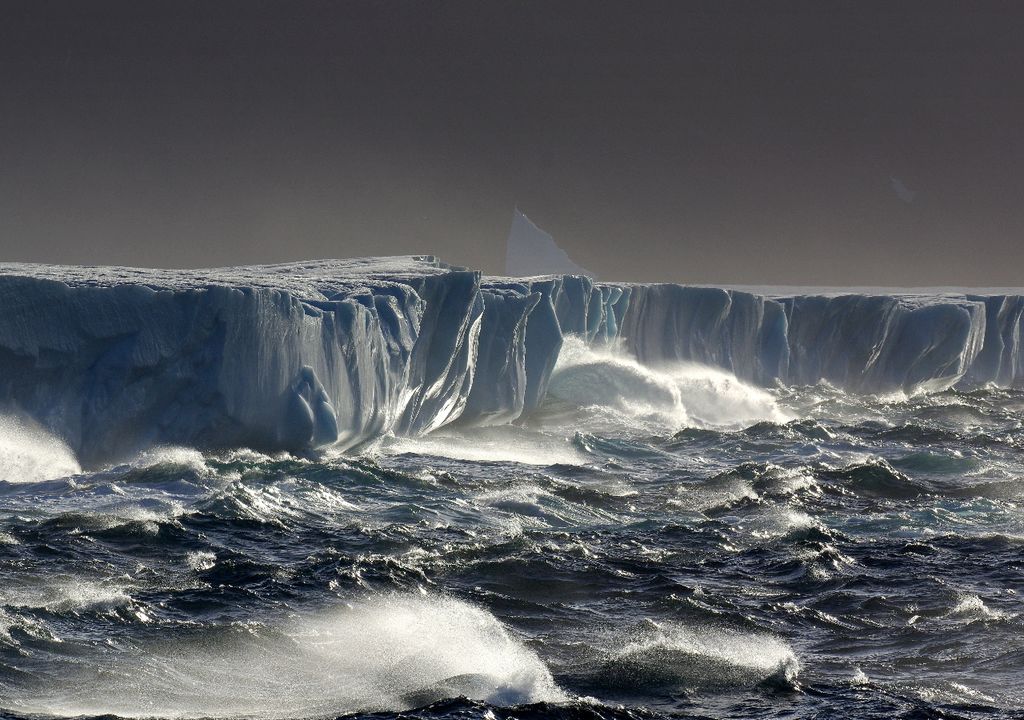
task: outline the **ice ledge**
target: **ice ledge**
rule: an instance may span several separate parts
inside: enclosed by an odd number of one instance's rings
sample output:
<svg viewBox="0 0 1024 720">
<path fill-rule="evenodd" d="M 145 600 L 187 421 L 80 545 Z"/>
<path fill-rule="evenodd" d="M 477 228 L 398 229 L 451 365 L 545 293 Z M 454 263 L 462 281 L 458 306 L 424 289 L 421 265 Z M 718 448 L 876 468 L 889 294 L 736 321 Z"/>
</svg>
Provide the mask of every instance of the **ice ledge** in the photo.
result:
<svg viewBox="0 0 1024 720">
<path fill-rule="evenodd" d="M 453 422 L 487 424 L 514 422 L 541 403 L 564 336 L 571 332 L 594 344 L 618 341 L 645 363 L 698 362 L 720 367 L 758 384 L 829 382 L 855 392 L 919 391 L 984 384 L 1015 385 L 1024 382 L 1021 345 L 1024 298 L 1019 290 L 868 291 L 694 287 L 666 284 L 598 283 L 579 275 L 514 278 L 485 277 L 425 255 L 191 270 L 3 264 L 0 270 L 0 403 L 9 411 L 24 412 L 63 437 L 87 464 L 109 461 L 156 443 L 182 443 L 204 447 L 248 446 L 266 449 L 299 449 L 328 444 L 348 447 L 387 433 L 420 434 Z"/>
</svg>

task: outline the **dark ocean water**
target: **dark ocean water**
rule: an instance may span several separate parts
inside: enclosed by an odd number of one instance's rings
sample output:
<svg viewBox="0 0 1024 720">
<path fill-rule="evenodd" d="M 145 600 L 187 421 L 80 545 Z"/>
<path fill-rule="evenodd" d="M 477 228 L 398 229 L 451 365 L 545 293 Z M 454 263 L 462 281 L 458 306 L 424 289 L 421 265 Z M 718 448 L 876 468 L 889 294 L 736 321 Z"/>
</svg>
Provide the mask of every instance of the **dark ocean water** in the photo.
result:
<svg viewBox="0 0 1024 720">
<path fill-rule="evenodd" d="M 400 710 L 419 717 L 1007 718 L 1024 716 L 1024 393 L 996 389 L 898 398 L 851 397 L 828 387 L 758 391 L 714 371 L 647 372 L 626 363 L 584 359 L 561 369 L 545 407 L 521 427 L 445 429 L 420 440 L 389 439 L 345 455 L 269 456 L 246 450 L 213 454 L 182 448 L 157 448 L 119 465 L 85 473 L 55 441 L 30 428 L 6 422 L 0 492 L 0 716 L 269 717 L 395 716 Z"/>
</svg>

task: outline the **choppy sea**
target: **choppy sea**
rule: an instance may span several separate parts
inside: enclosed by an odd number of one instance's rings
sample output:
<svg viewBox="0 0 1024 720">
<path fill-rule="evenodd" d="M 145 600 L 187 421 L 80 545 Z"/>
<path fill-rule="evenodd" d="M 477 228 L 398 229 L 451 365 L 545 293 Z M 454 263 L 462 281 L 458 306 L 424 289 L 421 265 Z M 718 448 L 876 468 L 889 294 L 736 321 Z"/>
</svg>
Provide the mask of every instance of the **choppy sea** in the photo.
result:
<svg viewBox="0 0 1024 720">
<path fill-rule="evenodd" d="M 1024 715 L 1024 391 L 998 389 L 884 397 L 851 396 L 829 386 L 755 389 L 720 371 L 697 367 L 644 368 L 621 356 L 570 345 L 562 355 L 545 405 L 517 426 L 482 428 L 450 426 L 419 439 L 387 438 L 342 454 L 268 455 L 245 449 L 213 453 L 178 447 L 153 448 L 109 467 L 82 469 L 61 441 L 18 419 L 0 421 L 0 717 L 313 718 L 344 716 L 451 718 L 627 717 L 802 718 L 1010 718 Z"/>
</svg>

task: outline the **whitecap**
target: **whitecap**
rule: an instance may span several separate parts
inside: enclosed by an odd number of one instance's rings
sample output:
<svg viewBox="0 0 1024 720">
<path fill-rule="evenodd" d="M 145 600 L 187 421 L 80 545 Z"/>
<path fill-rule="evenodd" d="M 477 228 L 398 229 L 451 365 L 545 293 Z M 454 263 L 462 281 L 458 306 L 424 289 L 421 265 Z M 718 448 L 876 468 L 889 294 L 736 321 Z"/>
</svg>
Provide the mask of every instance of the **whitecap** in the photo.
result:
<svg viewBox="0 0 1024 720">
<path fill-rule="evenodd" d="M 643 365 L 616 346 L 601 348 L 588 347 L 580 338 L 566 337 L 547 392 L 553 398 L 590 411 L 589 422 L 619 424 L 649 433 L 673 431 L 685 426 L 724 429 L 739 429 L 760 421 L 784 422 L 792 419 L 768 392 L 745 383 L 726 371 L 692 363 L 681 363 L 655 368 Z"/>
<path fill-rule="evenodd" d="M 390 455 L 411 453 L 471 462 L 508 462 L 529 465 L 546 466 L 558 464 L 569 465 L 585 465 L 589 459 L 573 445 L 570 439 L 563 436 L 556 436 L 515 426 L 497 426 L 474 428 L 443 428 L 425 436 L 414 438 L 385 437 L 376 447 L 376 451 Z"/>
<path fill-rule="evenodd" d="M 134 467 L 142 469 L 161 466 L 170 466 L 186 468 L 191 470 L 200 475 L 206 475 L 212 472 L 202 452 L 194 448 L 179 446 L 158 446 L 146 450 L 135 456 L 129 464 Z"/>
<path fill-rule="evenodd" d="M 368 598 L 346 607 L 303 615 L 283 624 L 230 626 L 182 637 L 167 636 L 162 642 L 99 654 L 67 671 L 79 675 L 21 690 L 8 699 L 8 707 L 22 712 L 67 715 L 115 714 L 124 717 L 296 717 L 329 716 L 360 711 L 398 711 L 461 695 L 498 705 L 567 700 L 542 661 L 487 611 L 462 601 L 440 596 L 404 595 Z"/>
<path fill-rule="evenodd" d="M 25 582 L 19 583 L 11 577 L 0 592 L 0 602 L 7 607 L 34 609 L 44 609 L 56 612 L 80 612 L 86 610 L 110 610 L 127 605 L 132 601 L 125 584 L 71 576 L 60 576 L 41 579 L 34 577 L 25 578 Z"/>
<path fill-rule="evenodd" d="M 978 595 L 970 593 L 961 593 L 958 597 L 955 605 L 947 616 L 969 622 L 978 621 L 999 620 L 1008 617 L 1007 613 L 990 608 Z"/>
<path fill-rule="evenodd" d="M 613 652 L 606 666 L 604 679 L 614 685 L 687 688 L 746 687 L 761 685 L 795 686 L 800 668 L 799 661 L 789 644 L 774 635 L 711 627 L 690 627 L 679 624 L 646 621 L 631 640 Z"/>
<path fill-rule="evenodd" d="M 193 571 L 202 571 L 210 569 L 216 564 L 216 556 L 213 552 L 203 551 L 194 551 L 186 554 L 186 563 Z"/>
</svg>

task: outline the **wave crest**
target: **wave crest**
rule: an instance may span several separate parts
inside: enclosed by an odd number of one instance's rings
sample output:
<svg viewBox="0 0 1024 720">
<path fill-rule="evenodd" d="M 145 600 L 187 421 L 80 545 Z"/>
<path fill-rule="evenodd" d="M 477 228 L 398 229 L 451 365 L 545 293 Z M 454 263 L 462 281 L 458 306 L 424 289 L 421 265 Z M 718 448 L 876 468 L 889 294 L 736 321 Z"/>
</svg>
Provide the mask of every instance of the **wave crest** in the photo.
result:
<svg viewBox="0 0 1024 720">
<path fill-rule="evenodd" d="M 237 625 L 204 631 L 201 635 L 173 638 L 93 659 L 100 672 L 85 673 L 73 683 L 41 683 L 34 698 L 19 700 L 16 710 L 65 715 L 115 714 L 124 717 L 302 717 L 335 715 L 359 711 L 396 711 L 421 706 L 445 698 L 461 696 L 500 705 L 567 700 L 541 659 L 518 640 L 489 612 L 459 600 L 426 596 L 381 596 L 356 602 L 344 609 L 325 611 L 300 617 L 282 626 Z"/>
<path fill-rule="evenodd" d="M 606 665 L 605 680 L 619 686 L 667 687 L 687 689 L 766 686 L 781 687 L 795 687 L 799 671 L 799 663 L 791 647 L 780 639 L 770 635 L 715 628 L 692 628 L 677 624 L 646 621 L 633 640 L 617 651 Z"/>
<path fill-rule="evenodd" d="M 673 431 L 685 426 L 709 428 L 738 429 L 760 421 L 784 422 L 790 419 L 768 392 L 741 381 L 726 371 L 695 364 L 675 364 L 654 368 L 643 365 L 614 346 L 601 349 L 592 348 L 579 338 L 569 337 L 565 341 L 549 385 L 548 395 L 583 409 L 588 409 L 610 421 L 641 428 L 648 432 Z"/>
</svg>

